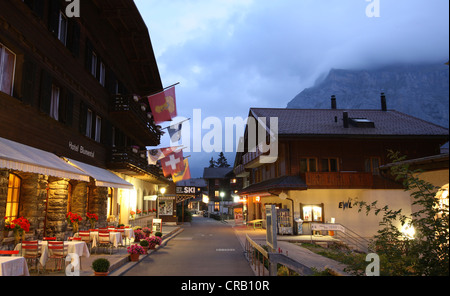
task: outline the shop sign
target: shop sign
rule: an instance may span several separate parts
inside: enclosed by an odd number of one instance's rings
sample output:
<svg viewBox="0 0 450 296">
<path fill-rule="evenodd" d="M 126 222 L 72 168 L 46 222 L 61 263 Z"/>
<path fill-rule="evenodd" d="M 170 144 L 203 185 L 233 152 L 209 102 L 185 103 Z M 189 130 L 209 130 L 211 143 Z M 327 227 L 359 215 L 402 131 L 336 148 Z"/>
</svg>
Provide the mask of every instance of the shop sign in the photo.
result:
<svg viewBox="0 0 450 296">
<path fill-rule="evenodd" d="M 176 189 L 176 193 L 179 194 L 195 194 L 196 192 L 196 187 L 194 186 L 177 186 Z"/>
<path fill-rule="evenodd" d="M 346 203 L 345 201 L 339 202 L 339 208 L 342 208 L 344 210 L 347 208 L 352 208 L 352 200 L 350 197 Z"/>
<path fill-rule="evenodd" d="M 162 219 L 153 219 L 152 222 L 152 230 L 154 233 L 157 232 L 162 232 Z"/>
<path fill-rule="evenodd" d="M 69 147 L 71 150 L 79 153 L 90 157 L 93 158 L 95 157 L 95 152 L 91 150 L 90 150 L 83 146 L 78 144 L 72 143 L 74 142 L 69 141 Z"/>
</svg>

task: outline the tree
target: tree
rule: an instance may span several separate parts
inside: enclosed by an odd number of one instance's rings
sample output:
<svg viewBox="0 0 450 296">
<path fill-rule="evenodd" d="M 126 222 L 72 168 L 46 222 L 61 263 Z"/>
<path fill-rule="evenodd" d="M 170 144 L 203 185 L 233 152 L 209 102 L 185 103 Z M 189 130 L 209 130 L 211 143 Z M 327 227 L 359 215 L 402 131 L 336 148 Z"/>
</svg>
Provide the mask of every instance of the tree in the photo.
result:
<svg viewBox="0 0 450 296">
<path fill-rule="evenodd" d="M 227 162 L 227 160 L 223 153 L 224 152 L 220 152 L 218 160 L 216 161 L 217 167 L 223 168 L 230 167 L 230 166 Z"/>
<path fill-rule="evenodd" d="M 407 164 L 400 164 L 390 170 L 397 180 L 402 180 L 406 191 L 411 192 L 412 204 L 417 210 L 409 216 L 403 214 L 402 210 L 392 211 L 388 205 L 379 208 L 376 201 L 370 204 L 358 201 L 360 211 L 365 208 L 367 214 L 372 211 L 377 215 L 382 212 L 383 217 L 380 223 L 381 228 L 374 239 L 372 247 L 380 257 L 380 271 L 382 275 L 388 275 L 449 276 L 449 214 L 448 204 L 440 204 L 436 196 L 441 189 L 419 178 L 420 170 L 411 170 Z M 414 237 L 407 238 L 394 224 L 399 220 L 403 226 L 412 226 L 415 231 Z M 389 156 L 394 163 L 404 160 L 406 156 L 400 156 L 398 152 L 389 151 Z"/>
<path fill-rule="evenodd" d="M 216 163 L 213 158 L 212 156 L 209 162 L 210 163 L 209 168 L 215 168 L 216 167 Z"/>
</svg>

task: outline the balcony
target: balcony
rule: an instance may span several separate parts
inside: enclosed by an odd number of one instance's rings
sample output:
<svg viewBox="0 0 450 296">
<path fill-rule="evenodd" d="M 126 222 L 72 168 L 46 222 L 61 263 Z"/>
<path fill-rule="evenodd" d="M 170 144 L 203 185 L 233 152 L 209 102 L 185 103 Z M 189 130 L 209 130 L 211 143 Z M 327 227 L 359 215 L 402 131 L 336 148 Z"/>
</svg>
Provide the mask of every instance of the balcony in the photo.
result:
<svg viewBox="0 0 450 296">
<path fill-rule="evenodd" d="M 256 149 L 256 152 L 249 152 L 243 155 L 242 158 L 242 163 L 245 168 L 245 169 L 254 168 L 258 167 L 267 163 L 271 163 L 276 161 L 278 157 L 278 155 L 274 156 L 269 156 L 269 152 L 263 153 L 258 149 Z M 266 159 L 263 163 L 261 160 L 261 155 L 262 156 Z"/>
<path fill-rule="evenodd" d="M 116 172 L 121 173 L 137 178 L 151 182 L 160 181 L 162 180 L 161 172 L 160 168 L 154 165 L 149 165 L 147 160 L 146 151 L 141 149 L 141 151 L 136 148 L 132 147 L 123 147 L 121 148 L 113 148 L 110 159 L 108 164 L 108 168 Z"/>
<path fill-rule="evenodd" d="M 111 99 L 110 114 L 114 121 L 122 128 L 124 132 L 142 146 L 158 146 L 160 142 L 161 132 L 157 130 L 156 126 L 153 121 L 148 115 L 149 109 L 148 103 L 144 105 L 147 110 L 143 111 L 141 103 L 135 101 L 132 95 L 116 95 Z"/>
<path fill-rule="evenodd" d="M 355 188 L 373 188 L 373 177 L 372 173 L 360 172 L 305 172 L 305 181 L 309 189 L 310 188 L 346 188 L 350 189 Z"/>
<path fill-rule="evenodd" d="M 243 164 L 241 164 L 237 166 L 234 169 L 234 173 L 236 176 L 237 177 L 247 177 L 249 174 L 249 172 L 245 170 L 245 168 Z"/>
</svg>

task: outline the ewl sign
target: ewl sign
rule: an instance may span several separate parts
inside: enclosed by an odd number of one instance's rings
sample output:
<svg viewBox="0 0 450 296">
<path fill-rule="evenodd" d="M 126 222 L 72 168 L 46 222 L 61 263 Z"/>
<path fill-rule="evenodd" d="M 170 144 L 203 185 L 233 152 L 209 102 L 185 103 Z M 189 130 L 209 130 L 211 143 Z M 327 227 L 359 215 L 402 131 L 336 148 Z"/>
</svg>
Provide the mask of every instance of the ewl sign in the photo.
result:
<svg viewBox="0 0 450 296">
<path fill-rule="evenodd" d="M 176 193 L 179 194 L 195 194 L 196 192 L 196 187 L 194 186 L 177 186 L 176 189 Z"/>
</svg>

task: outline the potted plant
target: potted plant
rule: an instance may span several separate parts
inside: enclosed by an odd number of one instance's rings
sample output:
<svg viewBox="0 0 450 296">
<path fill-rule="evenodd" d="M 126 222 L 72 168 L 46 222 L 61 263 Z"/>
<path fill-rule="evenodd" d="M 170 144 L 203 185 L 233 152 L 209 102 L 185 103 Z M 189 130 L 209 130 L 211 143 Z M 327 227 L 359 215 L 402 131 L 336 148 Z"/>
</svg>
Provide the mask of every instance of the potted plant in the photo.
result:
<svg viewBox="0 0 450 296">
<path fill-rule="evenodd" d="M 130 255 L 130 260 L 134 262 L 140 261 L 139 260 L 139 256 L 146 253 L 143 247 L 137 244 L 130 245 L 132 246 L 127 247 L 127 251 Z"/>
<path fill-rule="evenodd" d="M 140 240 L 145 238 L 145 235 L 143 231 L 139 229 L 135 230 L 134 231 L 134 242 L 138 243 L 139 241 L 140 243 Z"/>
<path fill-rule="evenodd" d="M 145 234 L 146 237 L 149 237 L 152 231 L 149 227 L 144 227 L 142 230 Z"/>
<path fill-rule="evenodd" d="M 3 237 L 5 238 L 9 236 L 9 235 L 12 230 L 11 223 L 8 219 L 8 217 L 4 217 L 5 222 L 3 230 Z"/>
<path fill-rule="evenodd" d="M 78 214 L 70 212 L 69 211 L 66 215 L 66 219 L 68 223 L 69 224 L 71 225 L 73 230 L 73 234 L 77 233 L 78 231 L 79 222 L 82 221 L 82 217 Z"/>
<path fill-rule="evenodd" d="M 145 252 L 146 255 L 148 252 L 149 246 L 149 242 L 145 239 L 143 240 L 141 240 L 139 244 L 141 246 L 142 246 Z"/>
<path fill-rule="evenodd" d="M 98 217 L 95 213 L 91 213 L 87 212 L 86 215 L 86 217 L 90 224 L 92 230 L 93 229 L 95 228 L 95 224 L 97 220 L 98 222 Z"/>
<path fill-rule="evenodd" d="M 161 245 L 162 240 L 161 237 L 157 236 L 152 236 L 147 238 L 146 239 L 146 240 L 149 244 L 149 249 L 155 249 L 156 245 Z"/>
<path fill-rule="evenodd" d="M 94 260 L 91 267 L 94 271 L 94 274 L 97 276 L 107 276 L 109 272 L 110 264 L 109 260 L 105 258 L 99 258 L 95 260 Z"/>
<path fill-rule="evenodd" d="M 25 233 L 29 231 L 30 226 L 30 222 L 25 218 L 23 217 L 19 217 L 21 218 L 14 219 L 10 224 L 10 229 L 13 230 L 15 239 L 15 243 L 18 244 L 21 238 L 23 241 L 25 237 Z"/>
<path fill-rule="evenodd" d="M 155 236 L 162 237 L 162 233 L 161 232 L 157 232 L 156 231 Z"/>
</svg>

